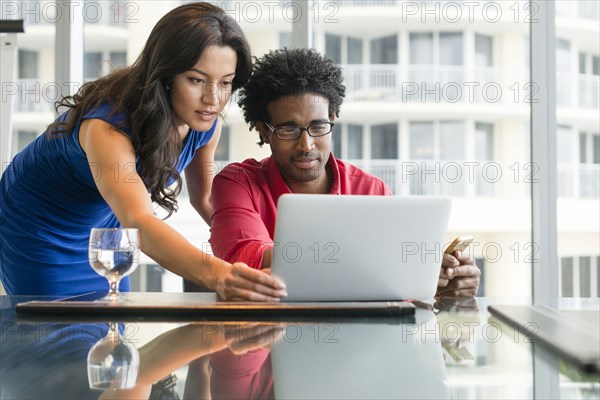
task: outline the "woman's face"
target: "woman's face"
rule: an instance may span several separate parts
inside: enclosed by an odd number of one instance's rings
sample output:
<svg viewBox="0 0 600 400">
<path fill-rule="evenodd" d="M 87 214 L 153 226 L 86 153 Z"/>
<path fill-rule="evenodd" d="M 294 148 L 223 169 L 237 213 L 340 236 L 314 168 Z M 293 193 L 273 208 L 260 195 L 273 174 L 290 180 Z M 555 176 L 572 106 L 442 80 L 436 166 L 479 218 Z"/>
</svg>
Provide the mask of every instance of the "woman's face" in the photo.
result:
<svg viewBox="0 0 600 400">
<path fill-rule="evenodd" d="M 198 131 L 206 131 L 211 128 L 215 120 L 231 96 L 232 92 L 232 83 L 235 73 L 237 62 L 237 54 L 231 47 L 209 46 L 204 52 L 195 65 L 188 71 L 175 75 L 170 88 L 171 104 L 180 133 L 186 134 L 188 127 Z"/>
</svg>

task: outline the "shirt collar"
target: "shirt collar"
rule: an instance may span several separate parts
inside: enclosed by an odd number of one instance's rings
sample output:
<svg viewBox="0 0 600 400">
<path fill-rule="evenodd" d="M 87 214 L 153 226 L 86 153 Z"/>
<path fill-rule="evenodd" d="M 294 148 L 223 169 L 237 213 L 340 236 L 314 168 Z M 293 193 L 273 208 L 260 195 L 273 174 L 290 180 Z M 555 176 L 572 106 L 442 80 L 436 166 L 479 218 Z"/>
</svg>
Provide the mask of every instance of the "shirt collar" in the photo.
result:
<svg viewBox="0 0 600 400">
<path fill-rule="evenodd" d="M 273 199 L 276 205 L 280 196 L 284 194 L 292 193 L 282 176 L 272 155 L 267 159 L 266 168 L 266 177 Z M 340 187 L 340 173 L 337 161 L 331 152 L 327 163 L 330 167 L 333 175 L 333 183 L 329 194 L 341 194 Z"/>
</svg>

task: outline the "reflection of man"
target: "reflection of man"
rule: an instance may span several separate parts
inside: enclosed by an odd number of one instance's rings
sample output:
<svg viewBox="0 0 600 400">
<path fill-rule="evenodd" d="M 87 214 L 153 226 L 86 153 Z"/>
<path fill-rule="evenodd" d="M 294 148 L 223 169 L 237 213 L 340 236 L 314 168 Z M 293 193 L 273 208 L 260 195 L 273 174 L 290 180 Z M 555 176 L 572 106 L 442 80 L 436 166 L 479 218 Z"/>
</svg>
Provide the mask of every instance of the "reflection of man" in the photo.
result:
<svg viewBox="0 0 600 400">
<path fill-rule="evenodd" d="M 250 159 L 230 165 L 215 177 L 212 192 L 213 213 L 210 240 L 215 255 L 228 261 L 243 261 L 251 267 L 270 271 L 278 196 L 287 193 L 362 195 L 391 195 L 390 189 L 380 179 L 334 157 L 331 153 L 331 131 L 345 94 L 340 68 L 314 51 L 303 49 L 285 49 L 270 52 L 256 62 L 252 76 L 241 92 L 239 104 L 250 127 L 260 133 L 260 145 L 268 143 L 273 155 L 261 161 Z M 454 296 L 474 296 L 479 284 L 479 270 L 471 259 L 455 254 L 456 258 L 446 254 L 442 263 L 444 267 L 440 275 L 438 294 Z M 257 290 L 246 279 L 235 290 Z M 264 299 L 276 299 L 275 294 L 264 292 Z"/>
</svg>

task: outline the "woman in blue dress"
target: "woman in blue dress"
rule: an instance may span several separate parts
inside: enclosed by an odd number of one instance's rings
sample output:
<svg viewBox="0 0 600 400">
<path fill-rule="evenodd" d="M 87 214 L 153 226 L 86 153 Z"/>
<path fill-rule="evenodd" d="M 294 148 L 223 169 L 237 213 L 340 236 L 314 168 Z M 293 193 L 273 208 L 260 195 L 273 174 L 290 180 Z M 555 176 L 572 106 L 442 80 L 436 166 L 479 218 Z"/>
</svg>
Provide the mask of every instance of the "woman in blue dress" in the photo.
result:
<svg viewBox="0 0 600 400">
<path fill-rule="evenodd" d="M 106 291 L 106 280 L 94 272 L 88 262 L 87 251 L 90 228 L 95 227 L 139 228 L 141 250 L 162 266 L 190 281 L 218 291 L 222 299 L 273 300 L 285 292 L 279 280 L 239 263 L 232 265 L 201 251 L 154 214 L 153 201 L 171 214 L 178 208 L 176 198 L 183 182 L 180 175 L 184 170 L 191 203 L 208 224 L 212 213 L 210 193 L 212 179 L 207 164 L 212 162 L 221 131 L 219 115 L 235 90 L 245 83 L 251 72 L 252 64 L 249 46 L 238 24 L 221 9 L 207 3 L 193 3 L 178 7 L 164 16 L 153 29 L 143 50 L 133 65 L 82 86 L 77 94 L 62 99 L 59 106 L 67 109 L 46 131 L 15 157 L 3 174 L 0 183 L 0 277 L 7 292 L 12 295 L 72 295 L 94 291 Z M 123 279 L 121 289 L 128 290 L 129 280 Z"/>
</svg>

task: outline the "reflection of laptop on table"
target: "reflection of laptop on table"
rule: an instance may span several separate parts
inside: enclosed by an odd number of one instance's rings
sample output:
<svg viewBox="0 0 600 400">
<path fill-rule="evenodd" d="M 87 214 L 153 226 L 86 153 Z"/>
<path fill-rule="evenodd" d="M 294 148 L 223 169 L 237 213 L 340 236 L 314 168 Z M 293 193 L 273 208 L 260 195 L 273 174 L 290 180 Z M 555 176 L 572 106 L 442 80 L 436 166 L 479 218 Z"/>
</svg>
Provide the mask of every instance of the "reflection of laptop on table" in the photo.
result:
<svg viewBox="0 0 600 400">
<path fill-rule="evenodd" d="M 436 289 L 451 203 L 447 198 L 424 197 L 304 195 L 298 194 L 288 194 L 280 197 L 274 239 L 272 273 L 286 283 L 288 295 L 287 301 L 343 301 L 421 299 L 432 298 Z"/>
<path fill-rule="evenodd" d="M 533 343 L 540 343 L 551 349 L 588 372 L 597 373 L 600 369 L 600 312 L 596 310 L 558 310 L 540 305 L 499 305 L 487 307 L 490 313 L 522 333 L 530 337 Z"/>
<path fill-rule="evenodd" d="M 417 324 L 359 324 L 355 323 L 327 324 L 287 324 L 282 338 L 272 345 L 271 351 L 274 379 L 275 399 L 450 399 L 441 345 L 437 334 L 436 318 L 431 311 L 417 309 L 415 315 Z"/>
</svg>

